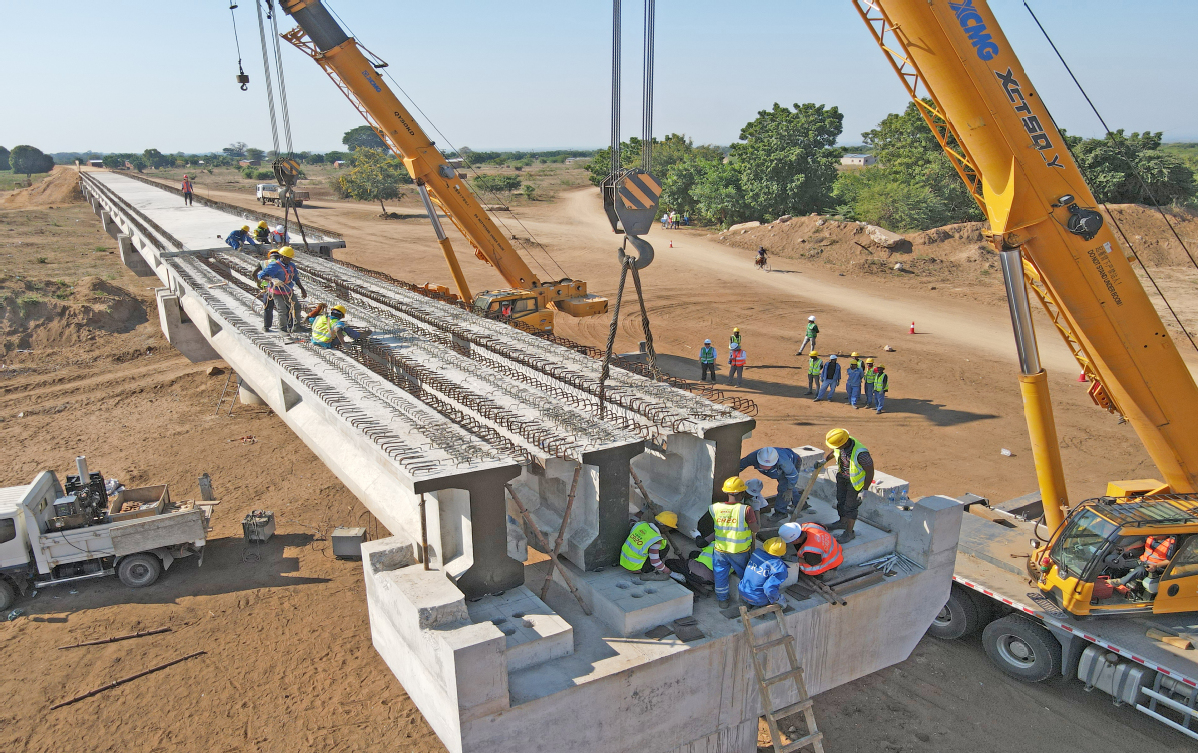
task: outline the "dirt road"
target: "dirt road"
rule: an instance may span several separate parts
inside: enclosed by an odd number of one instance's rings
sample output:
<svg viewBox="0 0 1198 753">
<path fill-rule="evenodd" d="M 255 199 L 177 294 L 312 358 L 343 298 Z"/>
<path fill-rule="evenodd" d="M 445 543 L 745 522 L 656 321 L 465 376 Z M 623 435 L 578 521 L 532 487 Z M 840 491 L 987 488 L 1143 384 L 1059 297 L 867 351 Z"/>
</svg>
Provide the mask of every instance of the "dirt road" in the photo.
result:
<svg viewBox="0 0 1198 753">
<path fill-rule="evenodd" d="M 7 351 L 0 377 L 0 437 L 13 452 L 0 473 L 0 484 L 22 484 L 43 467 L 65 472 L 75 454 L 86 453 L 93 468 L 132 484 L 170 482 L 176 499 L 195 495 L 195 477 L 209 471 L 222 499 L 205 564 L 180 560 L 154 588 L 133 593 L 112 580 L 44 591 L 21 604 L 27 614 L 0 625 L 0 646 L 10 658 L 6 702 L 0 713 L 0 750 L 343 750 L 440 750 L 438 741 L 370 645 L 359 564 L 331 559 L 326 536 L 332 526 L 371 523 L 361 506 L 290 432 L 272 415 L 238 405 L 231 417 L 212 413 L 225 378 L 181 359 L 160 336 L 147 284 L 120 269 L 110 241 L 85 206 L 0 212 Z M 829 427 L 846 426 L 872 449 L 883 469 L 912 481 L 914 494 L 975 492 L 1002 499 L 1034 487 L 1004 308 L 902 289 L 795 262 L 792 274 L 757 274 L 745 254 L 688 231 L 653 231 L 660 258 L 645 274 L 656 342 L 670 371 L 695 378 L 694 355 L 705 336 L 722 346 L 732 326 L 741 326 L 750 360 L 744 393 L 762 405 L 756 433 L 747 445 L 817 443 Z M 926 639 L 908 662 L 821 695 L 815 706 L 831 753 L 854 751 L 1107 751 L 1188 749 L 1186 740 L 1075 686 L 1024 686 L 992 670 L 976 642 L 941 643 Z M 1099 492 L 1107 478 L 1148 476 L 1153 472 L 1130 430 L 1091 405 L 1069 370 L 1050 367 L 1068 479 L 1075 497 Z M 322 202 L 302 210 L 311 221 L 347 234 L 346 258 L 414 281 L 445 280 L 444 263 L 423 220 L 381 221 L 371 206 Z M 883 415 L 854 411 L 842 402 L 811 404 L 795 350 L 807 314 L 820 316 L 822 350 L 873 352 L 885 344 L 894 387 Z M 612 293 L 616 279 L 613 239 L 589 190 L 534 207 L 523 222 L 558 261 L 599 293 Z M 210 654 L 59 712 L 46 713 L 50 703 L 200 648 Z M 278 535 L 259 551 L 240 541 L 240 519 L 250 509 L 273 509 L 280 523 Z M 55 652 L 58 645 L 166 625 L 173 633 L 94 649 Z M 607 323 L 561 319 L 560 332 L 581 341 L 601 343 Z M 479 289 L 502 283 L 457 241 L 467 274 Z M 137 304 L 123 321 L 89 320 L 82 307 L 123 309 L 125 299 Z M 632 317 L 621 324 L 620 349 L 634 349 L 640 324 Z M 77 284 L 79 272 L 107 279 L 116 291 L 94 300 L 96 284 Z M 921 309 L 929 334 L 906 336 L 910 311 Z M 30 297 L 41 299 L 24 324 L 14 313 Z"/>
</svg>

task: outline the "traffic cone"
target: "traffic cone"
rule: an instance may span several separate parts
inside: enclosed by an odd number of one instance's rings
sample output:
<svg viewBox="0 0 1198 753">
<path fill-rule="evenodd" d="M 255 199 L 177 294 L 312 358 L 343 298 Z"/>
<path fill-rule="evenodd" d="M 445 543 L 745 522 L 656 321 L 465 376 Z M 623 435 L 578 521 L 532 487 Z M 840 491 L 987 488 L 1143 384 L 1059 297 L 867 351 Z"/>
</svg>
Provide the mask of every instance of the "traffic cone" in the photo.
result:
<svg viewBox="0 0 1198 753">
<path fill-rule="evenodd" d="M 673 248 L 673 243 L 671 239 L 669 243 L 669 248 Z"/>
<path fill-rule="evenodd" d="M 1089 381 L 1084 371 L 1079 374 L 1079 376 L 1077 380 L 1079 382 L 1087 382 Z"/>
<path fill-rule="evenodd" d="M 913 335 L 914 334 L 916 333 L 915 328 L 915 324 L 916 323 L 912 322 L 909 329 L 909 334 Z"/>
</svg>

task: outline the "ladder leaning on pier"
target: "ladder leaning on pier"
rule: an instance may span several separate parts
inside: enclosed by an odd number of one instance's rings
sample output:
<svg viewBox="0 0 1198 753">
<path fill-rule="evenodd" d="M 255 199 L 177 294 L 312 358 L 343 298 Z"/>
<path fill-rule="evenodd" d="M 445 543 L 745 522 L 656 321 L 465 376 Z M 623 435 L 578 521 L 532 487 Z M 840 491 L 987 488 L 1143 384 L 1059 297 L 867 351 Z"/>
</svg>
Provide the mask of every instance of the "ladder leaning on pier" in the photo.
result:
<svg viewBox="0 0 1198 753">
<path fill-rule="evenodd" d="M 782 608 L 776 604 L 750 611 L 741 605 L 740 610 L 745 636 L 748 644 L 775 753 L 791 753 L 810 746 L 815 753 L 823 753 L 822 734 L 817 728 L 812 707 L 813 702 L 808 695 L 803 677 L 803 670 L 798 661 L 795 650 L 793 637 L 788 633 L 783 618 Z M 799 711 L 803 712 L 807 730 L 805 735 L 784 745 L 778 725 L 778 720 Z M 754 640 L 752 619 L 772 613 L 777 624 L 780 637 L 758 644 Z M 775 709 L 770 694 L 770 687 L 792 679 L 796 686 L 798 694 L 798 702 Z M 778 674 L 767 677 L 765 673 L 765 660 L 761 657 L 766 651 L 779 646 L 785 647 L 789 668 Z"/>
</svg>

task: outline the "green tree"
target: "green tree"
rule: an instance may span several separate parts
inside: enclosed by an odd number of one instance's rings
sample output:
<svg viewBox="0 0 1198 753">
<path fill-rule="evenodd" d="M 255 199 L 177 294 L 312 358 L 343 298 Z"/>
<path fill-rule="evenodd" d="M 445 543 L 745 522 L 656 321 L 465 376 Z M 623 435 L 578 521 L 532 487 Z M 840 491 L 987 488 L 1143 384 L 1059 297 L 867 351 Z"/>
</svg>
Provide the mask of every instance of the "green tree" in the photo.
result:
<svg viewBox="0 0 1198 753">
<path fill-rule="evenodd" d="M 231 159 L 235 160 L 245 158 L 247 145 L 245 142 L 235 142 L 222 149 L 222 152 Z"/>
<path fill-rule="evenodd" d="M 345 132 L 342 142 L 351 153 L 360 148 L 366 148 L 386 151 L 388 148 L 384 142 L 369 125 L 362 125 Z"/>
<path fill-rule="evenodd" d="M 525 198 L 530 201 L 535 200 L 536 189 L 534 185 L 530 184 L 524 184 L 522 187 L 522 192 Z"/>
<path fill-rule="evenodd" d="M 1099 202 L 1152 204 L 1154 199 L 1161 204 L 1186 202 L 1194 198 L 1196 190 L 1193 171 L 1181 160 L 1162 151 L 1162 132 L 1126 133 L 1121 129 L 1098 139 L 1082 139 L 1066 135 L 1084 177 Z M 1148 186 L 1147 194 L 1140 179 Z"/>
<path fill-rule="evenodd" d="M 30 179 L 32 174 L 49 172 L 54 166 L 53 158 L 43 153 L 35 147 L 28 145 L 18 145 L 12 149 L 9 155 L 9 162 L 13 173 L 24 174 Z"/>
<path fill-rule="evenodd" d="M 127 155 L 127 160 L 137 172 L 141 173 L 148 165 L 147 161 L 144 156 L 137 154 Z"/>
<path fill-rule="evenodd" d="M 740 135 L 741 143 L 732 144 L 732 157 L 739 163 L 745 200 L 764 219 L 773 219 L 786 214 L 804 214 L 822 209 L 830 204 L 832 187 L 837 175 L 836 167 L 841 152 L 833 147 L 843 128 L 843 117 L 838 108 L 812 104 L 795 104 L 793 110 L 775 103 L 773 109 L 760 111 L 757 118 L 743 128 Z"/>
<path fill-rule="evenodd" d="M 709 161 L 701 163 L 705 169 L 695 184 L 691 192 L 695 202 L 697 216 L 710 223 L 726 226 L 747 220 L 752 212 L 756 211 L 755 207 L 751 208 L 743 188 L 743 176 L 738 164 Z"/>
<path fill-rule="evenodd" d="M 107 154 L 102 159 L 103 166 L 109 169 L 118 169 L 124 166 L 124 160 L 122 156 L 117 154 Z"/>
<path fill-rule="evenodd" d="M 143 151 L 143 156 L 147 163 L 156 169 L 169 166 L 173 166 L 175 161 L 174 157 L 163 155 L 158 149 L 150 148 Z"/>
<path fill-rule="evenodd" d="M 675 211 L 701 218 L 698 201 L 695 195 L 695 188 L 713 168 L 723 160 L 704 159 L 691 154 L 681 162 L 673 166 L 664 180 L 660 206 L 663 211 Z"/>
<path fill-rule="evenodd" d="M 834 196 L 842 203 L 838 210 L 846 216 L 899 232 L 907 232 L 935 227 L 952 222 L 951 214 L 938 195 L 922 183 L 903 180 L 897 172 L 884 169 L 866 169 L 844 172 L 836 182 Z"/>
<path fill-rule="evenodd" d="M 11 169 L 9 160 L 10 152 L 7 148 L 0 146 L 0 170 L 7 170 Z"/>
<path fill-rule="evenodd" d="M 486 194 L 495 194 L 510 193 L 520 190 L 523 182 L 520 176 L 516 175 L 490 174 L 481 174 L 472 178 L 472 183 L 476 191 Z"/>
<path fill-rule="evenodd" d="M 245 148 L 245 158 L 252 161 L 259 161 L 265 158 L 266 152 L 262 149 L 251 147 Z"/>
<path fill-rule="evenodd" d="M 339 151 L 334 150 L 326 153 L 325 156 L 325 160 L 330 163 L 338 161 L 345 161 L 349 156 L 349 154 Z"/>
<path fill-rule="evenodd" d="M 350 168 L 347 173 L 338 177 L 336 181 L 337 193 L 343 198 L 351 198 L 361 201 L 379 201 L 384 215 L 386 211 L 384 200 L 401 200 L 399 185 L 412 182 L 401 162 L 380 149 L 357 148 L 350 157 Z"/>
</svg>

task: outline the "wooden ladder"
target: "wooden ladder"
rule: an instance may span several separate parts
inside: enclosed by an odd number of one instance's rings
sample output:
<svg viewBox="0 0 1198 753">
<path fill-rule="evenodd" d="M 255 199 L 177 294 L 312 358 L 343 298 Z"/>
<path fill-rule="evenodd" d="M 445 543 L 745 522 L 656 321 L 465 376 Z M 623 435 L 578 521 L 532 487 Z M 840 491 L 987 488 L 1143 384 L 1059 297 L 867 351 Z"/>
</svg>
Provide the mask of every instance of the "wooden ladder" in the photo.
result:
<svg viewBox="0 0 1198 753">
<path fill-rule="evenodd" d="M 775 753 L 792 753 L 808 746 L 816 753 L 823 753 L 822 734 L 817 728 L 812 708 L 813 702 L 808 695 L 803 677 L 803 670 L 798 661 L 795 650 L 793 637 L 788 633 L 783 618 L 782 608 L 775 604 L 750 611 L 741 605 L 740 613 L 754 668 Z M 806 735 L 783 746 L 778 720 L 799 711 L 803 712 L 807 729 Z M 779 628 L 780 637 L 760 644 L 755 643 L 752 622 L 754 618 L 772 613 Z M 770 692 L 771 686 L 793 679 L 797 689 L 799 699 L 796 703 L 774 710 Z M 779 674 L 767 677 L 761 654 L 782 645 L 787 653 L 789 668 Z"/>
</svg>

